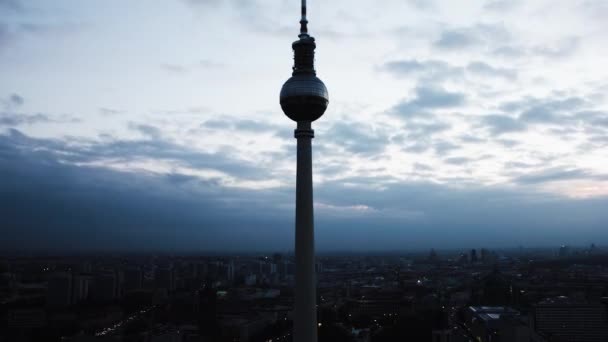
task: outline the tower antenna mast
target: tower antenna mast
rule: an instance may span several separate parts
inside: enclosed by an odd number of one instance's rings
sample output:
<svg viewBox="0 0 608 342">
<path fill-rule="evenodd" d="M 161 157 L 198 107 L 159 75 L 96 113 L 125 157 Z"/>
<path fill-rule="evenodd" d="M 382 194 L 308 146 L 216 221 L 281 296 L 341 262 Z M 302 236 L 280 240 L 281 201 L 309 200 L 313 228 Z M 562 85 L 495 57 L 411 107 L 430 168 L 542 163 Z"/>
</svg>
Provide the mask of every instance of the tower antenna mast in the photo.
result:
<svg viewBox="0 0 608 342">
<path fill-rule="evenodd" d="M 308 22 L 306 17 L 307 13 L 306 0 L 302 0 L 301 3 L 301 12 L 300 29 L 300 33 L 299 37 L 302 38 L 302 36 L 308 36 L 308 30 L 307 26 Z"/>
</svg>

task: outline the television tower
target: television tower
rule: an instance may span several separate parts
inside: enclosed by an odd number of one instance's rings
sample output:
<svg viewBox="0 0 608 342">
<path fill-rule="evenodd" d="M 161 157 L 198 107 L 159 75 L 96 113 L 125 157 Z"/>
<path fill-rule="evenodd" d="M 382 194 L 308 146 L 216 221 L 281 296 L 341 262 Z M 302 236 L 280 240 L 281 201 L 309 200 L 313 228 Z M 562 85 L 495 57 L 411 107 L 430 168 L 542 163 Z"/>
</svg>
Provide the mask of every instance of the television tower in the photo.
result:
<svg viewBox="0 0 608 342">
<path fill-rule="evenodd" d="M 317 342 L 316 278 L 315 273 L 313 193 L 311 140 L 314 136 L 314 132 L 311 127 L 311 123 L 323 115 L 328 105 L 328 93 L 324 84 L 316 75 L 314 64 L 315 39 L 308 34 L 306 11 L 306 0 L 302 0 L 299 40 L 293 42 L 294 62 L 292 77 L 285 82 L 280 93 L 280 101 L 281 107 L 286 116 L 298 123 L 294 135 L 297 140 L 297 161 L 295 233 L 295 293 L 293 342 Z"/>
</svg>

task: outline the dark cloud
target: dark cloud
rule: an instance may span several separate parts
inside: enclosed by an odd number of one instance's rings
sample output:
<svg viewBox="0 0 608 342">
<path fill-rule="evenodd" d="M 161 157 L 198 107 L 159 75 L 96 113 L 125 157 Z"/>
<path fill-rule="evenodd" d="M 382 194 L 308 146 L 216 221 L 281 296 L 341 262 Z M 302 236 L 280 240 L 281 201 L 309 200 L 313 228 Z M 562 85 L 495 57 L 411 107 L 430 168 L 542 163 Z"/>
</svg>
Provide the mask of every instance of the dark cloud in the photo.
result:
<svg viewBox="0 0 608 342">
<path fill-rule="evenodd" d="M 21 12 L 25 9 L 21 1 L 17 0 L 0 0 L 0 15 L 3 11 L 12 12 Z"/>
<path fill-rule="evenodd" d="M 233 117 L 220 117 L 212 119 L 206 121 L 201 124 L 202 128 L 217 130 L 235 130 L 252 132 L 257 133 L 276 133 L 283 127 L 270 123 L 256 120 L 246 119 L 241 119 Z"/>
<path fill-rule="evenodd" d="M 432 0 L 407 0 L 407 3 L 412 7 L 421 10 L 430 10 L 435 8 L 435 2 Z"/>
<path fill-rule="evenodd" d="M 518 177 L 514 181 L 520 184 L 536 184 L 557 181 L 584 179 L 608 179 L 608 177 L 604 175 L 597 175 L 587 170 L 576 168 L 552 168 L 533 173 L 529 173 Z"/>
<path fill-rule="evenodd" d="M 131 141 L 119 141 L 121 140 L 95 146 L 95 149 L 90 149 L 83 153 L 83 151 L 74 158 L 80 158 L 84 161 L 110 159 L 125 161 L 147 158 L 155 160 L 164 160 L 171 161 L 179 165 L 189 167 L 196 169 L 207 169 L 216 170 L 231 176 L 242 179 L 260 180 L 270 175 L 262 170 L 259 166 L 231 157 L 219 152 L 215 153 L 210 153 L 193 150 L 185 146 L 177 145 L 167 141 L 159 140 Z"/>
<path fill-rule="evenodd" d="M 432 122 L 410 121 L 405 124 L 404 128 L 407 132 L 407 139 L 410 140 L 419 141 L 430 138 L 433 135 L 440 132 L 448 130 L 452 127 L 450 124 L 437 120 Z"/>
<path fill-rule="evenodd" d="M 0 50 L 10 47 L 20 40 L 30 37 L 47 37 L 53 35 L 59 35 L 70 34 L 82 30 L 84 25 L 81 23 L 69 22 L 38 23 L 27 21 L 31 19 L 26 17 L 32 10 L 21 5 L 21 2 L 6 0 L 0 0 L 0 46 Z M 4 14 L 11 19 L 7 20 L 1 17 Z"/>
<path fill-rule="evenodd" d="M 56 123 L 79 122 L 79 119 L 66 115 L 51 115 L 44 113 L 28 113 L 18 112 L 19 108 L 25 103 L 25 99 L 20 94 L 13 94 L 4 100 L 0 100 L 3 108 L 0 108 L 0 126 L 16 127 L 22 125 L 30 125 L 40 123 Z"/>
<path fill-rule="evenodd" d="M 385 63 L 380 70 L 386 71 L 398 77 L 404 76 L 408 77 L 415 76 L 426 82 L 437 82 L 448 79 L 461 80 L 467 75 L 510 79 L 511 80 L 517 78 L 517 71 L 513 69 L 496 67 L 481 61 L 474 61 L 464 66 L 458 66 L 452 65 L 444 61 L 432 59 L 428 60 L 421 60 L 413 59 L 409 60 L 393 61 Z"/>
<path fill-rule="evenodd" d="M 362 124 L 352 123 L 340 123 L 333 124 L 324 136 L 326 140 L 345 149 L 350 153 L 366 155 L 377 155 L 381 153 L 389 143 L 389 137 L 384 133 L 373 129 L 371 126 Z"/>
<path fill-rule="evenodd" d="M 170 173 L 165 176 L 168 182 L 175 185 L 181 185 L 187 183 L 197 183 L 201 181 L 199 177 L 188 175 L 181 174 L 177 173 Z M 215 186 L 219 186 L 222 184 L 218 181 L 212 181 L 207 183 L 208 184 L 212 184 Z"/>
<path fill-rule="evenodd" d="M 527 169 L 538 166 L 537 164 L 533 164 L 521 162 L 514 161 L 516 162 L 508 162 L 504 165 L 506 169 Z"/>
<path fill-rule="evenodd" d="M 410 60 L 391 61 L 384 64 L 381 69 L 390 73 L 396 76 L 410 76 L 414 75 L 418 76 L 422 76 L 427 79 L 433 80 L 437 80 L 454 77 L 463 77 L 463 69 L 458 67 L 453 66 L 444 61 L 431 59 L 432 60 L 424 60 L 408 59 Z"/>
<path fill-rule="evenodd" d="M 477 62 L 472 62 L 467 66 L 467 70 L 472 73 L 490 77 L 501 77 L 507 79 L 513 80 L 513 79 L 517 78 L 517 71 L 513 69 L 507 68 L 500 68 L 494 67 L 484 62 L 476 61 Z"/>
<path fill-rule="evenodd" d="M 573 55 L 580 49 L 581 43 L 581 37 L 568 37 L 566 38 L 562 38 L 555 41 L 550 41 L 544 44 L 531 46 L 527 45 L 507 44 L 503 44 L 493 49 L 492 54 L 496 56 L 510 59 L 526 57 L 537 57 L 551 59 L 565 58 Z"/>
<path fill-rule="evenodd" d="M 241 189 L 221 188 L 211 182 L 202 182 L 189 176 L 176 174 L 160 175 L 118 172 L 99 168 L 79 167 L 57 162 L 57 155 L 39 147 L 62 145 L 57 141 L 32 139 L 13 130 L 9 136 L 0 136 L 0 212 L 3 218 L 3 232 L 8 235 L 0 243 L 2 250 L 88 250 L 172 250 L 187 251 L 271 248 L 279 248 L 292 233 L 278 228 L 289 224 L 291 215 L 276 205 L 291 198 L 280 192 L 258 193 L 253 197 L 251 191 Z M 260 218 L 256 214 L 263 208 L 272 212 L 274 218 Z M 260 244 L 251 246 L 252 237 Z"/>
<path fill-rule="evenodd" d="M 422 60 L 411 59 L 407 60 L 391 61 L 381 66 L 378 70 L 387 72 L 396 77 L 416 78 L 424 83 L 436 83 L 448 79 L 463 79 L 465 70 L 461 67 L 453 66 L 444 61 L 432 59 L 428 60 Z"/>
<path fill-rule="evenodd" d="M 516 119 L 506 115 L 493 114 L 491 115 L 482 116 L 481 120 L 484 125 L 488 127 L 493 135 L 499 135 L 505 133 L 522 131 L 526 129 L 526 125 Z"/>
<path fill-rule="evenodd" d="M 26 125 L 38 123 L 48 122 L 52 122 L 48 115 L 40 113 L 34 114 L 11 113 L 5 112 L 0 112 L 0 126 L 10 126 L 12 127 L 26 124 Z"/>
<path fill-rule="evenodd" d="M 415 241 L 417 245 L 441 244 L 445 241 L 455 245 L 470 243 L 486 245 L 493 244 L 513 245 L 518 241 L 525 245 L 537 245 L 565 239 L 575 240 L 606 239 L 608 234 L 602 227 L 608 216 L 600 207 L 606 203 L 606 198 L 591 200 L 569 200 L 545 194 L 537 194 L 521 190 L 516 191 L 492 187 L 479 187 L 469 184 L 464 191 L 437 184 L 410 182 L 395 183 L 381 189 L 369 190 L 374 181 L 360 179 L 361 185 L 341 182 L 325 183 L 315 189 L 317 195 L 327 202 L 348 205 L 364 204 L 372 208 L 381 209 L 371 222 L 358 216 L 341 225 L 349 226 L 348 235 L 338 236 L 344 232 L 337 226 L 331 229 L 333 240 L 321 243 L 325 245 L 339 240 L 338 246 L 358 248 L 366 243 L 369 248 L 388 249 L 394 246 L 408 245 Z M 573 224 L 584 229 L 575 233 L 571 229 Z M 396 217 L 399 223 L 395 225 L 391 219 Z M 372 225 L 374 233 L 370 235 L 368 230 Z M 327 219 L 319 218 L 322 225 Z M 438 233 L 442 238 L 432 237 Z"/>
<path fill-rule="evenodd" d="M 510 39 L 510 34 L 503 25 L 497 24 L 489 24 L 479 23 L 474 26 L 445 29 L 441 34 L 438 40 L 433 43 L 436 48 L 447 50 L 457 50 L 470 48 L 478 46 L 494 45 L 497 42 L 503 42 Z"/>
<path fill-rule="evenodd" d="M 589 141 L 595 144 L 599 144 L 598 148 L 599 147 L 607 147 L 608 145 L 608 135 L 602 135 L 596 136 L 598 135 L 594 136 L 589 137 Z"/>
<path fill-rule="evenodd" d="M 44 145 L 48 155 L 52 155 L 59 160 L 70 163 L 79 163 L 83 164 L 100 163 L 110 160 L 114 162 L 125 163 L 140 160 L 161 160 L 169 162 L 177 166 L 186 167 L 201 170 L 215 170 L 239 179 L 260 180 L 272 175 L 261 166 L 231 156 L 223 152 L 210 153 L 193 149 L 187 146 L 179 145 L 160 137 L 157 128 L 145 125 L 132 124 L 133 127 L 146 135 L 146 140 L 119 140 L 111 138 L 103 141 L 87 140 L 64 141 L 60 140 L 36 140 L 23 135 L 14 130 L 11 136 L 13 142 L 17 142 L 25 148 L 40 145 Z"/>
<path fill-rule="evenodd" d="M 582 37 L 574 36 L 561 37 L 555 40 L 548 40 L 542 44 L 532 45 L 517 44 L 513 40 L 510 33 L 503 24 L 493 24 L 479 23 L 475 25 L 464 27 L 448 28 L 442 31 L 438 39 L 433 43 L 434 47 L 444 51 L 461 51 L 479 48 L 489 51 L 494 55 L 510 59 L 524 57 L 537 57 L 549 59 L 565 58 L 574 55 L 580 48 L 582 44 Z M 508 4 L 514 4 L 510 0 Z M 500 2 L 496 2 L 496 7 Z"/>
<path fill-rule="evenodd" d="M 486 139 L 475 136 L 470 134 L 466 134 L 464 135 L 459 137 L 460 141 L 467 143 L 482 143 L 486 141 Z"/>
<path fill-rule="evenodd" d="M 456 150 L 460 148 L 459 146 L 447 141 L 436 141 L 433 146 L 436 153 L 436 154 L 441 156 L 445 155 L 450 152 Z"/>
<path fill-rule="evenodd" d="M 467 30 L 451 30 L 442 32 L 440 38 L 433 44 L 437 47 L 445 49 L 462 49 L 482 43 L 478 37 Z"/>
<path fill-rule="evenodd" d="M 553 129 L 552 133 L 563 136 L 577 132 L 576 128 L 582 124 L 588 127 L 596 126 L 597 127 L 608 122 L 608 117 L 605 112 L 594 110 L 587 110 L 584 108 L 592 108 L 594 103 L 584 97 L 572 96 L 567 96 L 557 93 L 545 98 L 525 97 L 515 101 L 510 101 L 500 104 L 499 109 L 509 114 L 499 114 L 487 115 L 480 118 L 481 125 L 489 128 L 492 133 L 496 135 L 509 132 L 514 132 L 526 130 L 532 125 L 548 125 L 559 126 L 559 129 Z"/>
<path fill-rule="evenodd" d="M 5 46 L 9 44 L 13 37 L 12 33 L 9 29 L 7 24 L 0 22 L 0 49 L 4 48 Z"/>
<path fill-rule="evenodd" d="M 459 149 L 459 146 L 445 140 L 435 138 L 434 134 L 445 131 L 451 128 L 449 124 L 435 120 L 431 122 L 409 121 L 405 123 L 403 129 L 406 133 L 401 137 L 397 143 L 403 146 L 403 151 L 413 153 L 421 153 L 433 150 L 438 156 L 443 156 L 455 150 Z"/>
<path fill-rule="evenodd" d="M 509 148 L 516 146 L 522 143 L 522 142 L 516 140 L 508 139 L 498 139 L 495 141 L 502 145 Z"/>
<path fill-rule="evenodd" d="M 430 171 L 434 169 L 430 166 L 422 163 L 414 163 L 413 168 L 416 171 Z"/>
<path fill-rule="evenodd" d="M 449 164 L 460 165 L 466 164 L 472 161 L 472 159 L 465 157 L 452 157 L 444 159 L 444 162 Z"/>
<path fill-rule="evenodd" d="M 603 24 L 605 23 L 605 19 L 608 15 L 608 3 L 603 0 L 586 0 L 579 3 L 585 13 L 591 18 L 599 21 Z"/>
<path fill-rule="evenodd" d="M 450 92 L 438 87 L 419 87 L 415 89 L 416 94 L 416 98 L 408 103 L 409 106 L 417 108 L 442 108 L 459 106 L 464 103 L 465 97 L 464 93 Z"/>
<path fill-rule="evenodd" d="M 37 23 L 31 23 L 22 23 L 17 26 L 19 32 L 32 34 L 36 35 L 45 34 L 52 32 L 55 32 L 67 29 L 68 25 L 65 24 L 61 25 L 55 25 L 57 26 L 52 25 Z"/>
<path fill-rule="evenodd" d="M 447 141 L 435 138 L 432 136 L 436 133 L 449 129 L 449 125 L 442 123 L 438 123 L 421 126 L 412 127 L 412 123 L 407 123 L 404 129 L 408 131 L 407 136 L 400 142 L 405 152 L 416 153 L 422 153 L 433 150 L 437 155 L 442 156 L 446 155 L 453 151 L 458 150 L 459 146 Z"/>
<path fill-rule="evenodd" d="M 16 106 L 20 106 L 24 104 L 24 98 L 21 96 L 17 94 L 12 94 L 9 99 L 10 103 Z"/>
<path fill-rule="evenodd" d="M 519 58 L 524 56 L 528 53 L 527 52 L 524 48 L 507 45 L 503 45 L 505 46 L 500 46 L 494 49 L 492 52 L 493 55 L 506 58 Z"/>
<path fill-rule="evenodd" d="M 414 153 L 422 153 L 427 151 L 431 148 L 431 144 L 426 140 L 424 141 L 417 141 L 409 144 L 405 146 L 403 150 L 407 152 Z"/>
<path fill-rule="evenodd" d="M 556 95 L 545 98 L 525 97 L 519 100 L 506 102 L 500 105 L 500 108 L 505 111 L 512 112 L 521 111 L 538 108 L 542 110 L 553 111 L 570 111 L 575 110 L 587 104 L 589 102 L 583 98 L 574 96 L 564 96 L 560 94 L 556 94 Z"/>
<path fill-rule="evenodd" d="M 591 105 L 588 101 L 579 97 L 567 97 L 562 99 L 556 96 L 555 98 L 543 99 L 530 98 L 526 101 L 506 104 L 501 107 L 506 109 L 517 110 L 522 110 L 519 118 L 522 122 L 542 124 L 558 124 L 562 125 L 576 120 L 593 122 L 598 116 L 594 115 L 576 114 L 574 112 Z M 600 113 L 596 111 L 581 111 L 580 113 Z"/>
<path fill-rule="evenodd" d="M 256 132 L 274 132 L 280 129 L 281 126 L 274 125 L 266 122 L 252 120 L 246 119 L 240 120 L 235 120 L 233 124 L 234 128 L 238 130 Z"/>
<path fill-rule="evenodd" d="M 531 49 L 531 53 L 545 57 L 554 58 L 561 58 L 570 56 L 574 54 L 579 48 L 581 44 L 581 37 L 568 37 L 555 42 L 551 45 L 547 45 L 537 46 Z"/>
<path fill-rule="evenodd" d="M 206 128 L 213 129 L 231 129 L 233 126 L 232 120 L 220 119 L 211 119 L 202 123 L 201 126 Z"/>
<path fill-rule="evenodd" d="M 409 119 L 418 116 L 430 116 L 426 113 L 429 110 L 456 107 L 465 103 L 465 95 L 462 93 L 448 91 L 440 87 L 419 86 L 414 89 L 414 97 L 404 101 L 395 106 L 392 110 L 392 113 L 403 119 Z"/>
<path fill-rule="evenodd" d="M 592 126 L 597 127 L 608 128 L 608 112 L 593 110 L 582 111 L 578 112 L 573 115 L 573 120 L 578 121 L 585 122 Z"/>
<path fill-rule="evenodd" d="M 160 139 L 162 138 L 162 134 L 160 129 L 154 126 L 146 124 L 130 123 L 129 124 L 129 128 L 136 131 L 140 132 L 143 135 L 152 139 Z"/>
<path fill-rule="evenodd" d="M 554 112 L 549 110 L 545 107 L 533 107 L 521 113 L 519 117 L 521 121 L 533 123 L 556 123 L 562 119 L 562 117 L 558 115 Z"/>
<path fill-rule="evenodd" d="M 31 138 L 13 130 L 7 135 L 0 135 L 0 214 L 3 219 L 3 237 L 0 241 L 2 250 L 34 251 L 39 250 L 72 250 L 185 251 L 284 250 L 293 247 L 293 187 L 265 190 L 249 190 L 227 187 L 218 182 L 176 173 L 161 174 L 121 172 L 92 167 L 79 167 L 57 159 L 73 151 L 53 152 L 67 144 L 63 141 Z M 605 230 L 607 199 L 573 200 L 550 195 L 488 187 L 459 189 L 437 184 L 398 181 L 373 177 L 359 177 L 317 183 L 315 189 L 316 202 L 325 204 L 316 211 L 317 245 L 320 250 L 383 250 L 411 248 L 478 246 L 498 247 L 522 244 L 527 246 L 559 244 L 566 239 L 571 242 L 606 241 L 608 234 Z M 430 170 L 428 165 L 419 164 L 413 167 L 421 171 Z"/>
</svg>

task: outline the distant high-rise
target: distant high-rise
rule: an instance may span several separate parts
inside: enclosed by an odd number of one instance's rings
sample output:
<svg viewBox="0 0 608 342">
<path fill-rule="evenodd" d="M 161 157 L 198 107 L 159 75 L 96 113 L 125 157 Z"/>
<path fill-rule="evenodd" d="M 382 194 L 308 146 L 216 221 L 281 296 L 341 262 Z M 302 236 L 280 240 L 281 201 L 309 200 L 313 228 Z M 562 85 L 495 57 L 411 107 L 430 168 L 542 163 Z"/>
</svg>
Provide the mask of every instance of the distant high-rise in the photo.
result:
<svg viewBox="0 0 608 342">
<path fill-rule="evenodd" d="M 235 276 L 235 266 L 233 261 L 230 261 L 223 264 L 223 274 L 226 278 L 226 280 L 231 281 L 233 281 Z"/>
<path fill-rule="evenodd" d="M 429 253 L 428 259 L 429 261 L 434 263 L 439 261 L 439 257 L 437 253 L 434 249 L 431 249 Z"/>
<path fill-rule="evenodd" d="M 157 268 L 155 272 L 155 282 L 157 288 L 162 288 L 166 289 L 169 293 L 175 291 L 176 287 L 176 283 L 175 270 L 170 267 L 164 267 L 162 268 Z"/>
<path fill-rule="evenodd" d="M 558 251 L 558 252 L 559 257 L 563 257 L 562 258 L 570 256 L 570 247 L 566 245 L 561 245 Z"/>
<path fill-rule="evenodd" d="M 90 275 L 74 275 L 72 278 L 72 304 L 76 304 L 87 299 L 88 299 L 89 293 Z"/>
<path fill-rule="evenodd" d="M 143 285 L 143 278 L 144 280 L 143 270 L 139 267 L 129 267 L 124 272 L 124 290 L 127 292 L 136 291 L 142 289 Z"/>
<path fill-rule="evenodd" d="M 596 247 L 594 243 L 593 242 L 590 246 L 590 247 L 588 251 L 589 254 L 592 254 L 596 252 Z"/>
<path fill-rule="evenodd" d="M 295 41 L 292 45 L 294 52 L 294 63 L 292 77 L 287 80 L 280 91 L 280 104 L 286 116 L 297 122 L 297 128 L 294 133 L 297 143 L 296 215 L 296 238 L 295 249 L 296 273 L 295 278 L 294 341 L 299 342 L 317 342 L 316 288 L 314 238 L 313 194 L 311 141 L 314 136 L 314 132 L 311 127 L 311 123 L 323 115 L 328 105 L 328 93 L 324 84 L 316 75 L 314 65 L 315 39 L 308 34 L 306 11 L 306 1 L 302 0 L 299 40 Z"/>
<path fill-rule="evenodd" d="M 99 274 L 94 277 L 92 285 L 91 297 L 96 301 L 104 302 L 111 301 L 119 297 L 120 292 L 119 287 L 119 281 L 117 276 L 115 272 L 104 272 Z"/>
<path fill-rule="evenodd" d="M 203 338 L 203 341 L 216 341 L 219 335 L 219 327 L 217 319 L 217 293 L 215 289 L 211 287 L 208 282 L 198 293 L 198 317 L 200 334 Z"/>
<path fill-rule="evenodd" d="M 72 303 L 72 275 L 66 272 L 59 272 L 61 273 L 56 273 L 51 276 L 48 281 L 47 294 L 47 305 L 52 308 L 61 308 L 70 306 Z"/>
</svg>

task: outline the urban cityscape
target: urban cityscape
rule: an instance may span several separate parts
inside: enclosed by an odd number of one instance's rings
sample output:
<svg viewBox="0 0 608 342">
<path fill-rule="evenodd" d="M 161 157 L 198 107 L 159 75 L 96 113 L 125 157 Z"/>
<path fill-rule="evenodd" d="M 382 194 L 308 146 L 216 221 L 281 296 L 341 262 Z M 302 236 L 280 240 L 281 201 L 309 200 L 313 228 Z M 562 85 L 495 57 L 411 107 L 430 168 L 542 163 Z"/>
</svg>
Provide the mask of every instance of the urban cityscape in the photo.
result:
<svg viewBox="0 0 608 342">
<path fill-rule="evenodd" d="M 0 0 L 0 317 L 0 342 L 608 342 L 608 70 L 605 65 L 608 7 L 606 0 L 555 1 L 551 0 L 407 0 L 363 1 L 251 0 L 89 1 Z"/>
<path fill-rule="evenodd" d="M 326 254 L 316 257 L 318 330 L 319 341 L 429 341 L 437 342 L 510 341 L 606 341 L 608 334 L 608 248 L 601 246 L 572 247 L 564 245 L 553 248 L 517 248 L 498 250 L 475 248 L 464 250 L 431 250 L 423 252 L 359 253 L 349 255 Z M 0 265 L 1 314 L 3 318 L 0 341 L 176 341 L 291 341 L 294 276 L 293 253 L 245 254 L 238 255 L 179 255 L 145 254 L 137 255 L 3 256 Z"/>
</svg>

